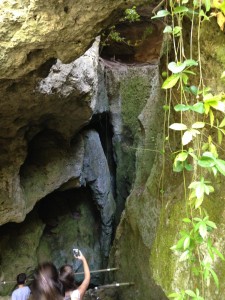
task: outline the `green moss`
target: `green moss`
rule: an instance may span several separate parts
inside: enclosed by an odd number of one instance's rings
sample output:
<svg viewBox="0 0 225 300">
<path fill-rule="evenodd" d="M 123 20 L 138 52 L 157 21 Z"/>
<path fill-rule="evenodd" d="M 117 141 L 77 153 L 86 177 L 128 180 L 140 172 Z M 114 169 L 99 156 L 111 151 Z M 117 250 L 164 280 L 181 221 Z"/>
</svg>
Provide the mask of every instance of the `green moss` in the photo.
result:
<svg viewBox="0 0 225 300">
<path fill-rule="evenodd" d="M 149 97 L 150 83 L 148 77 L 139 76 L 135 76 L 124 79 L 121 83 L 122 108 L 122 117 L 124 129 L 130 131 L 133 138 L 135 137 L 139 129 L 138 116 L 141 112 Z"/>
<path fill-rule="evenodd" d="M 182 219 L 182 215 L 186 216 L 185 215 L 185 208 L 183 204 L 181 200 L 169 208 L 163 208 L 161 213 L 160 220 L 155 240 L 154 245 L 152 249 L 150 260 L 150 264 L 153 271 L 153 276 L 156 281 L 166 292 L 171 291 L 171 286 L 174 276 L 176 269 L 176 257 L 170 248 L 175 244 L 177 238 L 179 238 L 179 230 L 181 227 Z"/>
</svg>

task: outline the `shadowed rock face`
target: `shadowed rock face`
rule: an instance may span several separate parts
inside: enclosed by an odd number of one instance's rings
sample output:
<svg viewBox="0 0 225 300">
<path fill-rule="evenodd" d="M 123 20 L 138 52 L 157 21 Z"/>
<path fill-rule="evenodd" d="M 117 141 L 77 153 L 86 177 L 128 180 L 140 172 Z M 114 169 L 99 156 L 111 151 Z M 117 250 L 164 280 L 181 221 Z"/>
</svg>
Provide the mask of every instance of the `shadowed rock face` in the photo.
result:
<svg viewBox="0 0 225 300">
<path fill-rule="evenodd" d="M 21 186 L 21 180 L 24 181 L 24 168 L 20 169 L 26 159 L 28 143 L 36 136 L 40 133 L 46 132 L 46 139 L 49 131 L 56 136 L 62 146 L 67 147 L 71 139 L 90 119 L 95 110 L 97 87 L 98 45 L 99 41 L 96 41 L 91 49 L 86 52 L 84 56 L 69 64 L 65 65 L 58 61 L 53 65 L 49 74 L 46 78 L 41 77 L 40 73 L 36 72 L 19 81 L 8 80 L 0 83 L 2 94 L 0 109 L 2 117 L 0 121 L 1 132 L 0 133 L 1 154 L 0 159 L 0 176 L 1 180 L 0 187 L 1 200 L 0 217 L 0 223 L 3 224 L 10 220 L 18 222 L 22 221 L 27 213 L 31 210 L 35 203 L 39 199 L 36 195 L 33 202 L 32 197 L 27 200 L 26 193 Z M 58 184 L 54 182 L 51 191 L 42 192 L 42 197 L 56 188 Z M 46 65 L 41 71 L 46 71 Z M 77 72 L 79 66 L 83 67 Z"/>
</svg>

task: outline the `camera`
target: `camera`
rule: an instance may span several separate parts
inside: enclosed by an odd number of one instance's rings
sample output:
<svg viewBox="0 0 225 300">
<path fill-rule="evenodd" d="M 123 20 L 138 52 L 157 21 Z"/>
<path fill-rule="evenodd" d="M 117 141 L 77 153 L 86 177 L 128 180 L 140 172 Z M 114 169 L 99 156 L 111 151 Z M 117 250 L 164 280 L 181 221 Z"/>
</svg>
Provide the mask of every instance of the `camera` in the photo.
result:
<svg viewBox="0 0 225 300">
<path fill-rule="evenodd" d="M 75 257 L 76 257 L 80 256 L 80 252 L 79 249 L 73 249 L 73 253 Z"/>
</svg>

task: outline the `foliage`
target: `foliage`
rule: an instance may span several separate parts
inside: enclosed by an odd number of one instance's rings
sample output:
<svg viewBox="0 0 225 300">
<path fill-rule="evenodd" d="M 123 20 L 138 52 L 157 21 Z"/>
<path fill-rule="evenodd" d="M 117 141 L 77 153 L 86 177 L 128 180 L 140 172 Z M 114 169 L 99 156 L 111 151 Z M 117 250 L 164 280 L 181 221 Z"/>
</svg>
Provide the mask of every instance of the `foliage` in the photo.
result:
<svg viewBox="0 0 225 300">
<path fill-rule="evenodd" d="M 116 42 L 129 44 L 130 42 L 131 41 L 127 41 L 124 37 L 121 37 L 120 33 L 116 30 L 116 26 L 114 25 L 107 30 L 108 31 L 103 32 L 102 37 L 102 46 L 105 46 L 109 44 L 111 40 Z M 137 12 L 136 10 L 136 6 L 131 7 L 133 8 L 129 8 L 124 11 L 124 17 L 120 19 L 120 22 L 127 21 L 131 23 L 140 21 L 140 16 Z"/>
<path fill-rule="evenodd" d="M 123 19 L 124 20 L 131 22 L 135 22 L 140 21 L 140 15 L 138 14 L 136 10 L 136 6 L 131 7 L 133 8 L 129 8 L 125 10 L 125 15 Z"/>
<path fill-rule="evenodd" d="M 187 216 L 183 220 L 183 227 L 179 234 L 179 239 L 171 248 L 175 255 L 179 255 L 179 262 L 189 265 L 192 280 L 190 289 L 185 289 L 170 293 L 168 297 L 175 300 L 183 300 L 192 299 L 205 300 L 205 290 L 213 280 L 218 290 L 219 286 L 219 279 L 214 269 L 216 259 L 224 260 L 224 256 L 214 245 L 212 235 L 217 228 L 216 224 L 212 221 L 204 208 L 204 199 L 214 192 L 214 188 L 208 177 L 220 175 L 225 176 L 225 160 L 219 156 L 219 148 L 222 143 L 225 132 L 225 93 L 214 94 L 211 88 L 204 86 L 204 77 L 202 73 L 200 43 L 200 32 L 202 23 L 208 21 L 215 13 L 219 20 L 218 14 L 225 14 L 225 1 L 220 2 L 216 0 L 212 3 L 208 0 L 199 1 L 184 0 L 180 1 L 170 0 L 167 8 L 158 11 L 152 19 L 163 19 L 166 24 L 163 33 L 171 36 L 174 56 L 173 61 L 168 61 L 167 72 L 163 72 L 163 77 L 167 76 L 162 85 L 162 89 L 166 91 L 167 101 L 163 107 L 169 118 L 174 94 L 179 96 L 178 102 L 173 105 L 179 121 L 169 125 L 169 129 L 181 134 L 180 149 L 174 153 L 173 172 L 183 172 L 184 184 L 184 196 Z M 185 47 L 183 35 L 183 23 L 184 17 L 189 18 L 191 22 L 190 44 L 186 48 L 190 49 L 189 58 L 185 52 Z M 197 38 L 197 56 L 193 50 L 193 37 L 195 29 Z M 192 180 L 187 186 L 186 173 L 192 173 Z M 223 31 L 224 22 L 220 17 L 220 27 Z M 194 84 L 196 76 L 199 81 L 198 87 Z M 225 79 L 225 71 L 220 78 Z M 210 15 L 211 9 L 215 10 Z M 169 140 L 169 134 L 165 140 Z"/>
</svg>

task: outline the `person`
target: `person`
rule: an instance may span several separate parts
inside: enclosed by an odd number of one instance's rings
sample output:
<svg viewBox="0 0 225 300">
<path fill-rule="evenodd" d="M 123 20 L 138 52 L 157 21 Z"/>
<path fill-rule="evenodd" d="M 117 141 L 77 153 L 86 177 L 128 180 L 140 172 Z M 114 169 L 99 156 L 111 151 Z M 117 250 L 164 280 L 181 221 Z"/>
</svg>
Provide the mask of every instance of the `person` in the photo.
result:
<svg viewBox="0 0 225 300">
<path fill-rule="evenodd" d="M 54 264 L 50 262 L 45 262 L 41 264 L 40 263 L 34 275 L 34 279 L 32 283 L 31 288 L 32 295 L 29 299 L 36 300 L 64 300 L 64 292 L 62 284 L 59 279 L 59 276 L 58 271 Z"/>
<path fill-rule="evenodd" d="M 20 273 L 19 275 L 18 273 L 16 280 L 17 278 L 17 283 L 18 287 L 17 289 L 13 291 L 11 299 L 14 300 L 27 300 L 29 297 L 31 292 L 29 287 L 24 285 L 26 284 L 25 283 L 27 278 L 25 273 Z"/>
<path fill-rule="evenodd" d="M 80 285 L 78 286 L 76 285 L 74 273 L 73 269 L 71 265 L 64 265 L 61 267 L 59 272 L 60 276 L 59 278 L 63 285 L 65 292 L 65 300 L 82 300 L 90 282 L 90 272 L 88 264 L 86 260 L 86 259 L 81 252 L 82 251 L 79 251 L 79 255 L 74 257 L 82 261 L 84 270 L 84 279 Z"/>
</svg>

